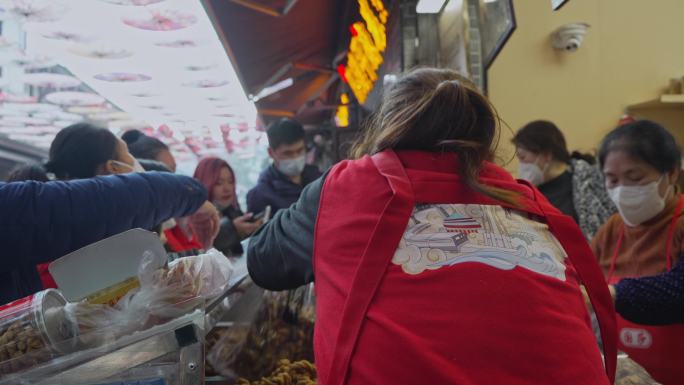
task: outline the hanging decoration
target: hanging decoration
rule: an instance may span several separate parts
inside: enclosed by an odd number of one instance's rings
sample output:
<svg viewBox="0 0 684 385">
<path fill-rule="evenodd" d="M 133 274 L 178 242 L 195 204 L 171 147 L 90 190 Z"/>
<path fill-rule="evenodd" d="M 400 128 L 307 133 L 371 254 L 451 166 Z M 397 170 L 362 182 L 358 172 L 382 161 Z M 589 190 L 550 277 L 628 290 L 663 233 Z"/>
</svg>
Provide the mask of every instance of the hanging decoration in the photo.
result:
<svg viewBox="0 0 684 385">
<path fill-rule="evenodd" d="M 20 53 L 19 57 L 15 58 L 12 62 L 13 64 L 26 70 L 39 70 L 49 68 L 54 66 L 57 64 L 55 60 L 47 56 L 39 55 L 29 55 L 25 53 Z"/>
<path fill-rule="evenodd" d="M 202 80 L 187 82 L 182 84 L 187 87 L 198 88 L 211 88 L 224 86 L 230 83 L 225 80 L 202 79 Z"/>
<path fill-rule="evenodd" d="M 169 31 L 183 29 L 188 27 L 196 23 L 197 19 L 194 15 L 176 11 L 154 11 L 151 16 L 137 17 L 127 17 L 123 18 L 124 24 L 137 28 L 145 30 L 160 31 Z"/>
<path fill-rule="evenodd" d="M 95 75 L 94 78 L 98 80 L 110 82 L 123 82 L 121 83 L 130 82 L 139 82 L 148 81 L 152 79 L 148 75 L 133 73 L 113 72 L 111 73 L 106 73 Z"/>
<path fill-rule="evenodd" d="M 4 103 L 8 102 L 15 103 L 33 103 L 37 102 L 37 98 L 30 96 L 13 94 L 0 91 L 0 103 Z"/>
<path fill-rule="evenodd" d="M 111 47 L 104 45 L 97 45 L 95 46 L 80 46 L 72 47 L 69 51 L 77 55 L 90 58 L 101 59 L 120 59 L 130 57 L 134 53 L 124 48 L 115 47 Z"/>
<path fill-rule="evenodd" d="M 70 75 L 44 72 L 36 72 L 34 73 L 28 73 L 22 76 L 22 81 L 27 85 L 42 88 L 51 88 L 55 89 L 66 88 L 74 88 L 79 86 L 83 83 L 78 79 Z"/>
<path fill-rule="evenodd" d="M 197 41 L 189 39 L 181 39 L 177 40 L 156 42 L 155 45 L 156 46 L 168 48 L 194 48 L 200 45 Z"/>
<path fill-rule="evenodd" d="M 48 39 L 55 40 L 63 41 L 73 43 L 86 43 L 94 39 L 93 38 L 82 34 L 81 33 L 63 30 L 53 30 L 49 31 L 46 31 L 41 34 L 41 36 Z"/>
<path fill-rule="evenodd" d="M 51 112 L 60 111 L 59 107 L 52 104 L 42 103 L 4 103 L 2 108 L 0 111 L 0 115 L 11 114 L 12 111 L 19 113 L 28 114 L 33 114 L 43 112 Z"/>
<path fill-rule="evenodd" d="M 101 96 L 93 93 L 73 91 L 67 92 L 56 92 L 46 95 L 45 100 L 56 105 L 67 106 L 93 106 L 103 104 L 106 100 Z"/>
<path fill-rule="evenodd" d="M 66 5 L 58 1 L 52 0 L 3 0 L 0 4 L 4 10 L 3 18 L 13 18 L 23 22 L 43 23 L 57 21 L 70 9 Z"/>
<path fill-rule="evenodd" d="M 153 4 L 159 3 L 166 0 L 102 0 L 102 1 L 113 4 L 127 6 L 145 6 Z"/>
</svg>

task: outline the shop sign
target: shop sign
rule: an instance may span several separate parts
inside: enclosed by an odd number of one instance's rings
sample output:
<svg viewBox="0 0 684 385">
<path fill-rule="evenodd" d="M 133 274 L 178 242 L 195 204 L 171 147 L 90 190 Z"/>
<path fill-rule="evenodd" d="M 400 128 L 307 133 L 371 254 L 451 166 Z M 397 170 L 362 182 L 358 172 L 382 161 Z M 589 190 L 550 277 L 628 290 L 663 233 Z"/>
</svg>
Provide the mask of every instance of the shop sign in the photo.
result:
<svg viewBox="0 0 684 385">
<path fill-rule="evenodd" d="M 335 119 L 337 127 L 349 127 L 349 106 L 348 108 L 349 100 L 349 96 L 345 93 L 340 94 L 340 105 L 337 109 Z"/>
<path fill-rule="evenodd" d="M 387 46 L 387 34 L 386 27 L 389 15 L 383 4 L 382 0 L 358 0 L 360 13 L 363 21 L 355 22 L 350 28 L 352 36 L 350 43 L 346 67 L 342 65 L 338 66 L 338 70 L 343 80 L 347 82 L 359 102 L 364 103 L 372 90 L 378 78 L 378 71 L 384 60 L 383 55 Z"/>
</svg>

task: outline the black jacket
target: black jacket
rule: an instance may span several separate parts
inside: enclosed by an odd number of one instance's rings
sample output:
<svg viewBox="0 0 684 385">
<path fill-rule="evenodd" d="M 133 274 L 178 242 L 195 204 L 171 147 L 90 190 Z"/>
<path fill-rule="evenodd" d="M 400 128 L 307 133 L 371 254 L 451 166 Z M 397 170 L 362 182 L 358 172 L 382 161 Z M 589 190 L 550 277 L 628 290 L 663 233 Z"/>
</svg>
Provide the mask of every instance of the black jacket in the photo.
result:
<svg viewBox="0 0 684 385">
<path fill-rule="evenodd" d="M 242 241 L 233 223 L 233 220 L 245 214 L 238 208 L 230 206 L 220 212 L 222 216 L 220 223 L 220 230 L 214 242 L 213 246 L 227 256 L 238 256 L 243 254 L 243 249 L 240 242 Z"/>
<path fill-rule="evenodd" d="M 250 276 L 257 285 L 269 290 L 286 290 L 295 288 L 314 281 L 312 261 L 314 238 L 314 230 L 320 202 L 320 197 L 326 174 L 313 182 L 304 189 L 298 201 L 288 209 L 278 211 L 272 219 L 255 233 L 250 240 L 247 255 L 247 264 Z"/>
<path fill-rule="evenodd" d="M 287 208 L 297 201 L 303 190 L 306 186 L 321 176 L 320 171 L 315 167 L 307 164 L 302 174 L 302 184 L 300 185 L 294 183 L 286 176 L 276 169 L 273 164 L 261 173 L 256 186 L 249 191 L 247 195 L 247 200 L 248 212 L 255 214 L 261 213 L 270 204 L 273 214 L 279 210 Z"/>
</svg>

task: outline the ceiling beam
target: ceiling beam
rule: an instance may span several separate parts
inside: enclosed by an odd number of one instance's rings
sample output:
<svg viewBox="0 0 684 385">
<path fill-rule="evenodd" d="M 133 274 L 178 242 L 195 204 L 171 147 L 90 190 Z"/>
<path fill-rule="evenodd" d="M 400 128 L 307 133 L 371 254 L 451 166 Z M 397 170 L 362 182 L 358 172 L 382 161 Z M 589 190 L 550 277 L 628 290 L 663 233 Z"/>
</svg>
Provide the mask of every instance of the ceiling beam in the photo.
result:
<svg viewBox="0 0 684 385">
<path fill-rule="evenodd" d="M 295 62 L 294 64 L 293 62 L 293 67 L 300 70 L 317 72 L 324 73 L 335 73 L 336 71 L 332 68 L 322 66 L 318 65 L 299 62 Z"/>
<path fill-rule="evenodd" d="M 268 109 L 258 109 L 258 113 L 261 115 L 275 117 L 289 117 L 291 118 L 295 116 L 294 112 L 286 110 Z"/>
<path fill-rule="evenodd" d="M 252 94 L 255 96 L 260 94 L 264 89 L 273 85 L 279 81 L 288 72 L 293 68 L 293 63 L 289 62 L 284 65 L 277 71 L 257 90 Z"/>
<path fill-rule="evenodd" d="M 320 97 L 323 92 L 324 92 L 338 80 L 339 76 L 336 72 L 328 80 L 312 92 L 303 104 L 298 108 L 296 115 L 301 114 L 304 110 L 308 108 L 309 103 Z"/>
<path fill-rule="evenodd" d="M 282 17 L 287 15 L 296 4 L 298 0 L 288 0 L 283 8 L 279 8 L 271 7 L 261 4 L 252 0 L 230 0 L 234 3 L 258 12 L 274 17 Z"/>
</svg>

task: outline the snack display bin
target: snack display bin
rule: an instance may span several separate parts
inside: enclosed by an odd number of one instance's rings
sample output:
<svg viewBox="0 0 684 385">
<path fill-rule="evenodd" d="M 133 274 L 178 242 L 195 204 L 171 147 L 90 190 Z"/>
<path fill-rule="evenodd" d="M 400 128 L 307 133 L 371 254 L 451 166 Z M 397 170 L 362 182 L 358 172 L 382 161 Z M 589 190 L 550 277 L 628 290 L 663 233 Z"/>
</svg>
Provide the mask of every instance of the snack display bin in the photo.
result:
<svg viewBox="0 0 684 385">
<path fill-rule="evenodd" d="M 220 295 L 204 303 L 199 303 L 192 307 L 196 310 L 162 324 L 112 340 L 90 349 L 73 351 L 37 365 L 28 370 L 0 377 L 0 385 L 50 385 L 54 384 L 87 385 L 196 385 L 204 384 L 205 335 L 222 320 L 233 304 L 239 301 L 242 294 L 252 283 L 248 278 L 245 258 L 231 258 L 234 270 L 228 285 Z M 65 342 L 74 345 L 71 341 Z"/>
</svg>

